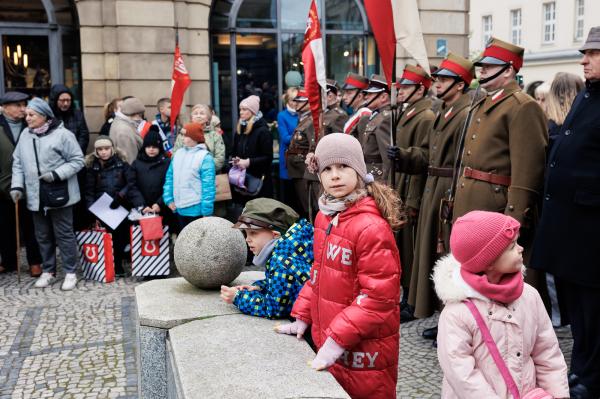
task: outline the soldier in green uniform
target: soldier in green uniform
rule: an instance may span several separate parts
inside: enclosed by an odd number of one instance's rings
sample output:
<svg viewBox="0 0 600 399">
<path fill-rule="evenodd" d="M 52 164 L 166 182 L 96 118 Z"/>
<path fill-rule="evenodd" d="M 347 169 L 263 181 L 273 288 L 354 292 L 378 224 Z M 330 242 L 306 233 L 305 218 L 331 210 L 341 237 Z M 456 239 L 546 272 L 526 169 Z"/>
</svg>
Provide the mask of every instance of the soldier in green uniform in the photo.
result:
<svg viewBox="0 0 600 399">
<path fill-rule="evenodd" d="M 427 72 L 418 66 L 407 65 L 403 71 L 402 76 L 398 82 L 398 103 L 405 107 L 396 130 L 396 147 L 406 150 L 412 147 L 419 147 L 428 138 L 436 116 L 431 109 L 432 104 L 431 100 L 427 95 L 432 83 L 431 78 Z M 419 170 L 408 170 L 401 167 L 396 175 L 396 188 L 402 201 L 406 205 L 407 222 L 404 228 L 398 232 L 397 236 L 403 270 L 401 281 L 403 289 L 403 312 L 401 316 L 403 322 L 413 319 L 412 308 L 406 306 L 411 276 L 418 215 L 427 171 L 423 167 Z"/>
<path fill-rule="evenodd" d="M 322 122 L 323 126 L 322 131 L 324 133 L 318 132 L 318 138 L 313 129 L 307 129 L 307 136 L 309 143 L 309 153 L 314 153 L 318 140 L 322 137 L 321 134 L 339 133 L 342 132 L 344 125 L 348 118 L 347 114 L 340 106 L 340 102 L 338 99 L 338 94 L 339 86 L 335 80 L 327 79 L 327 108 L 323 111 Z M 308 200 L 310 221 L 312 221 L 318 211 L 318 201 L 321 189 L 321 185 L 317 176 L 305 170 L 304 177 L 308 191 Z"/>
<path fill-rule="evenodd" d="M 519 244 L 524 247 L 524 264 L 528 263 L 543 185 L 548 140 L 546 116 L 536 101 L 522 91 L 515 77 L 523 63 L 524 49 L 492 37 L 480 59 L 474 64 L 481 67 L 479 84 L 487 91 L 487 96 L 475 104 L 472 121 L 464 139 L 461 175 L 457 185 L 453 216 L 453 220 L 473 210 L 497 211 L 513 217 L 521 223 Z M 540 291 L 543 299 L 547 299 L 544 274 L 528 269 L 526 280 Z"/>
<path fill-rule="evenodd" d="M 344 133 L 353 135 L 354 137 L 358 138 L 358 131 L 364 131 L 364 127 L 367 123 L 372 113 L 370 109 L 364 106 L 365 102 L 365 93 L 362 91 L 368 88 L 369 82 L 368 78 L 361 75 L 350 72 L 347 75 L 342 88 L 342 100 L 346 106 L 351 108 L 352 112 L 350 117 L 345 124 L 343 130 Z"/>
<path fill-rule="evenodd" d="M 298 124 L 293 133 L 290 144 L 286 153 L 286 160 L 288 171 L 288 175 L 293 183 L 295 192 L 301 204 L 302 208 L 299 212 L 303 217 L 308 217 L 308 189 L 304 175 L 306 170 L 305 159 L 309 151 L 310 141 L 309 137 L 313 136 L 314 129 L 310 110 L 308 104 L 308 95 L 304 89 L 300 88 L 296 96 L 293 100 L 299 116 Z"/>
<path fill-rule="evenodd" d="M 471 98 L 467 92 L 475 73 L 474 65 L 468 60 L 450 53 L 434 74 L 437 97 L 444 102 L 436 115 L 434 125 L 420 146 L 411 147 L 407 149 L 392 146 L 388 152 L 391 159 L 395 159 L 398 170 L 408 173 L 427 173 L 418 219 L 414 255 L 409 287 L 408 304 L 414 307 L 414 316 L 424 318 L 432 315 L 438 304 L 430 276 L 434 265 L 438 258 L 449 251 L 449 243 L 450 225 L 440 223 L 440 202 L 447 197 L 452 181 L 457 142 L 464 126 L 468 114 Z M 433 329 L 426 329 L 423 336 L 434 339 L 437 331 Z"/>
<path fill-rule="evenodd" d="M 375 180 L 386 184 L 388 180 L 390 160 L 387 157 L 387 149 L 391 142 L 391 122 L 390 92 L 386 80 L 383 76 L 374 74 L 371 77 L 368 88 L 364 90 L 365 94 L 366 107 L 372 110 L 372 114 L 369 118 L 364 130 L 358 132 L 358 138 L 363 150 L 367 171 L 373 175 Z"/>
</svg>

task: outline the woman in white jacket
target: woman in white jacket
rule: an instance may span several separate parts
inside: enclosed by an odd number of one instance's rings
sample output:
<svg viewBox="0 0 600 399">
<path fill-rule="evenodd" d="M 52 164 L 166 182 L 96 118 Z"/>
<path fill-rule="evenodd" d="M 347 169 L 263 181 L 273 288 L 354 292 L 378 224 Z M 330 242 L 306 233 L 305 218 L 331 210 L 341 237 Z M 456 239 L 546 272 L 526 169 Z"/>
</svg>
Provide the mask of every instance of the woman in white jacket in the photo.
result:
<svg viewBox="0 0 600 399">
<path fill-rule="evenodd" d="M 60 248 L 63 269 L 66 274 L 61 289 L 72 290 L 77 284 L 76 272 L 78 261 L 77 243 L 73 229 L 72 206 L 81 200 L 77 180 L 77 172 L 84 167 L 84 157 L 74 134 L 65 128 L 61 122 L 57 120 L 48 104 L 39 98 L 33 98 L 27 105 L 26 114 L 27 128 L 23 131 L 13 154 L 11 197 L 16 202 L 25 196 L 28 209 L 32 212 L 36 235 L 43 261 L 42 267 L 43 272 L 36 282 L 34 287 L 43 288 L 52 284 L 56 278 L 56 247 Z M 56 184 L 67 181 L 68 195 L 63 205 L 51 207 L 40 198 L 40 184 Z"/>
</svg>

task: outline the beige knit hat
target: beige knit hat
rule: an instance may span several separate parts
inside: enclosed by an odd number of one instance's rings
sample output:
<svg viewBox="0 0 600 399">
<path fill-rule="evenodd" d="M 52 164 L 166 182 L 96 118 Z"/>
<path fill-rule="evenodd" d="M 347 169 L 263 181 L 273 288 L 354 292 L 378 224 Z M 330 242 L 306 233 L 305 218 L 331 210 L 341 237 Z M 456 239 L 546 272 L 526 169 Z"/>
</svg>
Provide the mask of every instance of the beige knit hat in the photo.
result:
<svg viewBox="0 0 600 399">
<path fill-rule="evenodd" d="M 144 114 L 145 110 L 145 106 L 139 99 L 135 97 L 127 98 L 123 103 L 121 107 L 121 112 L 125 115 L 129 116 L 137 114 Z"/>
<path fill-rule="evenodd" d="M 365 183 L 370 183 L 374 180 L 372 175 L 367 171 L 362 148 L 358 140 L 350 135 L 342 133 L 333 133 L 323 137 L 318 143 L 315 151 L 315 155 L 313 159 L 313 164 L 315 160 L 319 176 L 327 166 L 334 164 L 343 164 L 349 166 L 357 172 L 359 176 L 363 179 Z"/>
</svg>

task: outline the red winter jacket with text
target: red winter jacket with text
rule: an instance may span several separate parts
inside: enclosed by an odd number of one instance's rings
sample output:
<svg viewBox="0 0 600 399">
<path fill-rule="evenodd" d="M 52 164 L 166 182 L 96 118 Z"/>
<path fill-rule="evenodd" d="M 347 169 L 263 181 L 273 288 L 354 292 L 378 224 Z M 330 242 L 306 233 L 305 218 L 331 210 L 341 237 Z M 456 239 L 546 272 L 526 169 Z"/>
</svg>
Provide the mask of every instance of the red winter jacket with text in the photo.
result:
<svg viewBox="0 0 600 399">
<path fill-rule="evenodd" d="M 311 271 L 311 280 L 304 285 L 293 308 L 291 315 L 312 325 L 312 338 L 319 349 L 329 336 L 347 350 L 329 370 L 346 391 L 354 398 L 395 398 L 398 365 L 399 341 L 400 259 L 394 236 L 389 225 L 382 217 L 373 199 L 366 196 L 348 209 L 339 214 L 337 226 L 332 225 L 332 218 L 319 212 L 315 221 L 314 246 L 314 261 Z"/>
</svg>

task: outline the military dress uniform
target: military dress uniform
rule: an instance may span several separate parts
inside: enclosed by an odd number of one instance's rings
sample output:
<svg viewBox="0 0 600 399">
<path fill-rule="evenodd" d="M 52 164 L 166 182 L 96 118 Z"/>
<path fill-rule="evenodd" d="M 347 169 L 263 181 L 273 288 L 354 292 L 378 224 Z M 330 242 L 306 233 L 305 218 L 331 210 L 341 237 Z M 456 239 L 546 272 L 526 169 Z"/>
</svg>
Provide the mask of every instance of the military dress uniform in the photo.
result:
<svg viewBox="0 0 600 399">
<path fill-rule="evenodd" d="M 463 94 L 451 105 L 443 103 L 438 112 L 431 130 L 420 147 L 412 147 L 407 150 L 400 149 L 398 168 L 403 171 L 419 173 L 426 172 L 427 176 L 421 199 L 417 226 L 413 261 L 409 284 L 408 303 L 413 306 L 415 318 L 430 317 L 437 308 L 438 302 L 431 279 L 432 268 L 439 257 L 449 251 L 450 225 L 440 222 L 440 202 L 447 197 L 452 184 L 455 163 L 456 147 L 467 117 L 472 98 L 467 94 Z M 468 86 L 475 75 L 474 65 L 468 60 L 450 53 L 440 66 L 435 75 L 454 77 L 455 82 L 450 88 L 459 82 L 463 82 Z"/>
<path fill-rule="evenodd" d="M 368 107 L 363 107 L 356 110 L 352 113 L 344 124 L 342 132 L 353 136 L 358 139 L 359 137 L 359 132 L 364 132 L 365 125 L 369 122 L 369 118 L 372 114 L 372 111 Z M 367 89 L 369 85 L 369 79 L 361 75 L 349 72 L 346 77 L 342 90 L 357 90 L 357 96 L 359 91 Z"/>
<path fill-rule="evenodd" d="M 396 189 L 401 199 L 407 208 L 407 224 L 398 232 L 397 236 L 403 270 L 401 281 L 402 287 L 408 288 L 410 283 L 417 226 L 417 217 L 426 176 L 426 167 L 419 170 L 400 170 L 400 173 L 396 173 Z M 403 113 L 396 130 L 396 146 L 402 149 L 421 146 L 423 142 L 427 140 L 435 119 L 435 115 L 431 109 L 432 101 L 426 96 L 409 104 Z M 414 85 L 416 90 L 422 85 L 426 91 L 430 88 L 432 81 L 430 76 L 423 69 L 411 65 L 407 65 L 398 84 L 403 85 Z"/>
<path fill-rule="evenodd" d="M 392 123 L 391 119 L 392 113 L 390 105 L 387 104 L 374 111 L 368 120 L 363 131 L 358 132 L 359 136 L 358 139 L 361 144 L 368 173 L 371 173 L 376 181 L 387 184 L 390 167 L 390 161 L 387 157 L 387 149 L 391 142 L 391 137 Z M 369 87 L 364 91 L 368 93 L 378 93 L 389 92 L 385 78 L 379 75 L 373 75 L 370 80 Z"/>
<path fill-rule="evenodd" d="M 310 111 L 306 111 L 300 115 L 298 124 L 293 132 L 289 147 L 286 153 L 286 163 L 288 170 L 288 176 L 293 182 L 295 191 L 302 207 L 302 213 L 308 216 L 308 188 L 304 177 L 306 169 L 305 160 L 309 151 L 310 143 L 309 137 L 315 134 Z M 308 101 L 305 90 L 301 89 L 293 101 L 301 102 Z"/>
<path fill-rule="evenodd" d="M 523 92 L 516 81 L 512 81 L 503 87 L 490 93 L 475 104 L 471 123 L 465 137 L 462 164 L 462 174 L 457 184 L 453 216 L 454 220 L 473 210 L 483 210 L 500 212 L 513 217 L 521 223 L 520 243 L 524 248 L 524 262 L 527 266 L 533 238 L 534 228 L 538 218 L 538 206 L 542 190 L 548 139 L 546 118 L 542 109 L 532 98 Z M 521 65 L 524 49 L 496 39 L 492 39 L 477 64 L 512 64 L 518 72 Z M 547 303 L 545 277 L 530 269 L 525 280 L 535 286 Z"/>
</svg>

